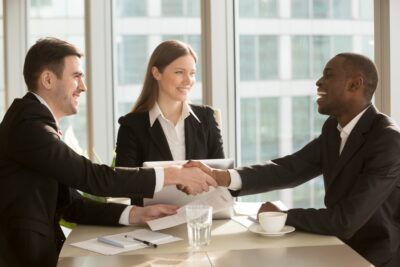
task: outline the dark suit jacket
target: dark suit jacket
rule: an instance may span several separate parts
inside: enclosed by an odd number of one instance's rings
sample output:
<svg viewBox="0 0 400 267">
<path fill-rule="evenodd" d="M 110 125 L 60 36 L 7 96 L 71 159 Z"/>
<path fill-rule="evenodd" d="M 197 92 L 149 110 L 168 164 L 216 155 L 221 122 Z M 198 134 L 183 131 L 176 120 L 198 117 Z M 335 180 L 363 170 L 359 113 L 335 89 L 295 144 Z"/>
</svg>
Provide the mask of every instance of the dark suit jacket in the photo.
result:
<svg viewBox="0 0 400 267">
<path fill-rule="evenodd" d="M 49 110 L 42 104 L 29 92 L 24 98 L 15 100 L 5 115 L 0 127 L 0 254 L 12 266 L 20 264 L 22 266 L 55 266 L 57 260 L 58 252 L 62 245 L 64 237 L 58 223 L 59 219 L 63 216 L 66 220 L 79 223 L 90 224 L 118 225 L 118 220 L 125 206 L 97 203 L 83 198 L 74 190 L 69 187 L 95 194 L 105 196 L 120 196 L 131 197 L 139 192 L 150 197 L 154 196 L 155 178 L 154 170 L 150 169 L 121 170 L 115 171 L 104 165 L 93 164 L 84 157 L 77 154 L 61 141 L 57 133 L 57 127 L 53 117 Z"/>
<path fill-rule="evenodd" d="M 289 209 L 287 223 L 299 229 L 320 234 L 335 235 L 377 266 L 400 266 L 398 259 L 400 243 L 400 133 L 399 129 L 391 119 L 370 106 L 363 115 L 352 131 L 340 156 L 339 152 L 340 138 L 335 118 L 331 117 L 324 124 L 321 135 L 299 151 L 289 156 L 274 160 L 264 165 L 259 165 L 238 169 L 243 183 L 242 190 L 236 194 L 244 195 L 297 186 L 321 174 L 323 175 L 326 193 L 325 198 L 326 209 Z"/>
<path fill-rule="evenodd" d="M 120 127 L 118 133 L 116 152 L 116 166 L 127 167 L 139 167 L 146 161 L 160 161 L 173 160 L 171 152 L 166 137 L 158 120 L 155 121 L 152 127 L 150 127 L 150 120 L 148 112 L 138 112 L 136 113 L 130 113 L 124 116 L 119 119 Z M 184 120 L 185 137 L 186 159 L 209 159 L 224 158 L 223 145 L 221 134 L 214 117 L 214 110 L 206 106 L 190 105 L 192 110 L 200 120 L 200 122 L 191 114 Z M 143 205 L 143 195 L 140 194 L 132 199 L 132 203 L 138 205 Z"/>
</svg>

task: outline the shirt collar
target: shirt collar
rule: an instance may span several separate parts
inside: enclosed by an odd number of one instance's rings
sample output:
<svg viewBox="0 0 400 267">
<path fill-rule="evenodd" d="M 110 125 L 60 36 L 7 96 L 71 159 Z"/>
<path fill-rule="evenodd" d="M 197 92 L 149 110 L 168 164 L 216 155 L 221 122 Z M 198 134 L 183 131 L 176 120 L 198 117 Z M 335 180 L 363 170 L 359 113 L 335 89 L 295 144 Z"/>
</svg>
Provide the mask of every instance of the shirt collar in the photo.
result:
<svg viewBox="0 0 400 267">
<path fill-rule="evenodd" d="M 29 92 L 32 94 L 38 99 L 40 103 L 47 107 L 50 112 L 52 115 L 55 121 L 58 128 L 59 128 L 59 123 L 56 118 L 50 107 L 42 97 L 37 94 L 33 92 Z"/>
<path fill-rule="evenodd" d="M 368 108 L 369 107 L 367 107 L 356 116 L 348 123 L 343 127 L 342 128 L 338 122 L 337 126 L 337 130 L 338 129 L 340 133 L 343 133 L 348 136 L 351 132 L 357 123 Z"/>
<path fill-rule="evenodd" d="M 149 112 L 150 124 L 151 128 L 158 117 L 162 117 L 163 119 L 167 120 L 163 114 L 157 102 L 155 104 Z M 182 110 L 181 119 L 182 120 L 186 119 L 189 115 L 192 115 L 200 124 L 201 122 L 193 111 L 190 106 L 187 102 L 184 102 Z"/>
</svg>

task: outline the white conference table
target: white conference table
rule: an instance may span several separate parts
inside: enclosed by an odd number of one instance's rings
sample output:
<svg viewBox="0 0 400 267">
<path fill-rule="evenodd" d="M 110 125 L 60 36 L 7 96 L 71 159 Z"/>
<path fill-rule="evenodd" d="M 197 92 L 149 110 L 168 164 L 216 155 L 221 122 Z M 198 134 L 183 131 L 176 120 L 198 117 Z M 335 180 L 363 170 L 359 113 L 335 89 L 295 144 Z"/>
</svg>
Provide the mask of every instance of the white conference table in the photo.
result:
<svg viewBox="0 0 400 267">
<path fill-rule="evenodd" d="M 141 266 L 249 266 L 294 266 L 298 267 L 331 266 L 367 267 L 372 265 L 350 248 L 335 237 L 318 235 L 298 231 L 278 237 L 266 237 L 252 233 L 244 226 L 232 220 L 213 220 L 210 245 L 198 251 L 191 251 L 188 246 L 186 225 L 182 225 L 160 231 L 169 234 L 182 238 L 184 240 L 158 246 L 157 248 L 146 248 L 123 253 L 113 256 L 105 256 L 69 245 L 69 244 L 94 238 L 101 235 L 114 234 L 131 231 L 138 228 L 133 226 L 115 227 L 91 226 L 79 225 L 70 233 L 60 254 L 58 266 L 62 267 L 79 266 L 94 266 L 98 267 L 105 266 L 122 267 Z"/>
</svg>

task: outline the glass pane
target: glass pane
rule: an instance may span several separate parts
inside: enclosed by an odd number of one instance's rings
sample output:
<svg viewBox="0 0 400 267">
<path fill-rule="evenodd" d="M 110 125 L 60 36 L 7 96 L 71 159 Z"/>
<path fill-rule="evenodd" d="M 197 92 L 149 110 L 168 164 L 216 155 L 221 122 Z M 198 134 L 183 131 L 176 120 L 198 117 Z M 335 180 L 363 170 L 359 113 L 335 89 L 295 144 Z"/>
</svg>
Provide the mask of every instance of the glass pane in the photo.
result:
<svg viewBox="0 0 400 267">
<path fill-rule="evenodd" d="M 316 78 L 320 76 L 325 66 L 326 62 L 330 59 L 331 55 L 330 50 L 330 42 L 329 44 L 330 39 L 329 36 L 313 36 L 312 41 L 312 65 L 313 63 L 312 76 L 314 78 Z"/>
<path fill-rule="evenodd" d="M 325 0 L 313 0 L 312 3 L 313 17 L 316 18 L 328 18 L 329 16 L 329 2 L 331 1 Z"/>
<path fill-rule="evenodd" d="M 359 0 L 359 5 L 360 17 L 361 19 L 372 20 L 373 18 L 373 9 L 369 8 L 374 5 L 374 0 Z"/>
<path fill-rule="evenodd" d="M 337 53 L 343 52 L 347 50 L 352 47 L 352 36 L 332 36 L 332 55 L 339 54 Z"/>
<path fill-rule="evenodd" d="M 239 16 L 242 17 L 277 17 L 278 13 L 278 1 L 276 0 L 239 0 Z"/>
<path fill-rule="evenodd" d="M 309 0 L 292 0 L 291 3 L 291 13 L 293 18 L 308 18 L 310 15 L 310 9 Z"/>
<path fill-rule="evenodd" d="M 241 49 L 240 52 L 240 79 L 243 80 L 255 80 L 256 78 L 256 43 L 255 36 L 251 36 L 243 35 L 244 36 L 240 36 L 240 45 L 241 47 L 245 47 L 247 49 Z"/>
<path fill-rule="evenodd" d="M 259 48 L 258 59 L 268 59 L 268 64 L 262 61 L 259 64 L 259 74 L 260 80 L 273 79 L 277 79 L 279 74 L 279 63 L 278 38 L 275 36 L 259 36 Z"/>
<path fill-rule="evenodd" d="M 161 11 L 161 15 L 164 16 L 183 16 L 184 14 L 184 1 L 182 0 L 162 0 Z"/>
<path fill-rule="evenodd" d="M 200 17 L 201 9 L 200 11 L 200 6 L 201 0 L 186 0 L 187 6 L 187 16 L 192 17 Z"/>
<path fill-rule="evenodd" d="M 238 125 L 239 131 L 237 142 L 238 151 L 237 160 L 238 167 L 254 164 L 291 154 L 319 135 L 326 117 L 318 113 L 316 102 L 316 81 L 320 76 L 327 61 L 337 53 L 350 51 L 364 54 L 373 59 L 373 20 L 353 18 L 351 7 L 357 6 L 358 0 L 343 1 L 329 0 L 295 0 L 287 1 L 290 5 L 291 17 L 287 17 L 286 11 L 279 9 L 282 14 L 278 13 L 274 18 L 259 18 L 259 13 L 253 9 L 258 2 L 241 0 L 237 3 L 239 16 L 234 19 L 238 37 L 236 47 L 239 57 L 237 61 L 240 78 L 236 88 Z M 280 199 L 289 207 L 313 207 L 318 208 L 324 206 L 324 184 L 321 176 L 293 189 L 276 191 L 238 198 L 243 201 L 263 201 Z M 330 18 L 322 23 L 314 18 Z M 348 26 L 348 30 L 343 35 L 343 26 Z M 373 4 L 366 6 L 372 12 Z"/>
<path fill-rule="evenodd" d="M 310 78 L 311 69 L 310 66 L 310 36 L 293 36 L 291 44 L 292 46 L 292 77 L 295 79 L 299 79 Z"/>
<path fill-rule="evenodd" d="M 118 16 L 123 17 L 127 17 L 146 16 L 147 14 L 147 0 L 136 1 L 128 0 L 116 0 L 119 1 L 117 5 L 121 7 L 118 11 Z"/>
<path fill-rule="evenodd" d="M 277 0 L 259 0 L 259 16 L 262 17 L 277 17 L 278 13 L 278 5 Z"/>
<path fill-rule="evenodd" d="M 348 0 L 332 0 L 332 14 L 333 18 L 335 18 L 350 19 L 351 17 L 352 8 L 351 4 L 352 2 Z"/>
<path fill-rule="evenodd" d="M 5 112 L 5 99 L 4 80 L 4 46 L 3 27 L 3 5 L 0 5 L 0 120 L 1 122 Z"/>
<path fill-rule="evenodd" d="M 29 46 L 33 45 L 37 39 L 50 36 L 59 38 L 67 41 L 75 45 L 83 52 L 85 48 L 84 29 L 84 2 L 80 0 L 28 0 L 27 4 L 28 8 L 28 38 Z M 82 94 L 80 97 L 79 110 L 77 115 L 69 116 L 61 119 L 60 126 L 64 134 L 67 130 L 73 132 L 76 137 L 79 144 L 83 151 L 87 151 L 87 138 L 86 99 L 86 94 Z M 83 59 L 83 65 L 85 65 L 84 58 Z"/>
<path fill-rule="evenodd" d="M 198 61 L 196 65 L 196 83 L 192 89 L 190 97 L 191 102 L 196 103 L 202 103 L 201 62 L 201 31 L 200 8 L 200 0 L 174 0 L 144 1 L 114 0 L 114 22 L 115 27 L 114 38 L 115 77 L 117 77 L 113 91 L 114 95 L 115 123 L 115 130 L 118 130 L 118 118 L 130 112 L 141 90 L 144 77 L 150 55 L 158 44 L 165 40 L 175 39 L 190 44 L 198 55 Z M 131 10 L 147 10 L 139 14 L 130 12 L 123 12 L 127 4 Z"/>
<path fill-rule="evenodd" d="M 255 17 L 257 16 L 256 9 L 258 0 L 239 0 L 239 16 L 242 17 Z"/>
</svg>

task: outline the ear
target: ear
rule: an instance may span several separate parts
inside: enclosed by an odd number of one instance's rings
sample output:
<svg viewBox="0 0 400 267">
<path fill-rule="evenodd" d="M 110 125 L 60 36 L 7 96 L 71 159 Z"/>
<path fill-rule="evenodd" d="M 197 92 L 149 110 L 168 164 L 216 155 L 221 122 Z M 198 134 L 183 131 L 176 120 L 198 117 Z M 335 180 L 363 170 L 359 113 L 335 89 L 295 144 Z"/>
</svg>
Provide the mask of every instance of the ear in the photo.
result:
<svg viewBox="0 0 400 267">
<path fill-rule="evenodd" d="M 157 67 L 153 66 L 151 70 L 152 74 L 154 78 L 154 79 L 159 80 L 161 79 L 161 73 L 159 71 Z"/>
<path fill-rule="evenodd" d="M 48 70 L 44 70 L 40 75 L 38 81 L 39 84 L 38 85 L 39 88 L 43 88 L 48 90 L 52 88 L 54 81 L 55 77 L 56 78 L 54 73 Z"/>
<path fill-rule="evenodd" d="M 349 80 L 349 90 L 353 92 L 362 90 L 364 84 L 364 80 L 362 76 L 361 75 L 357 75 Z"/>
</svg>

